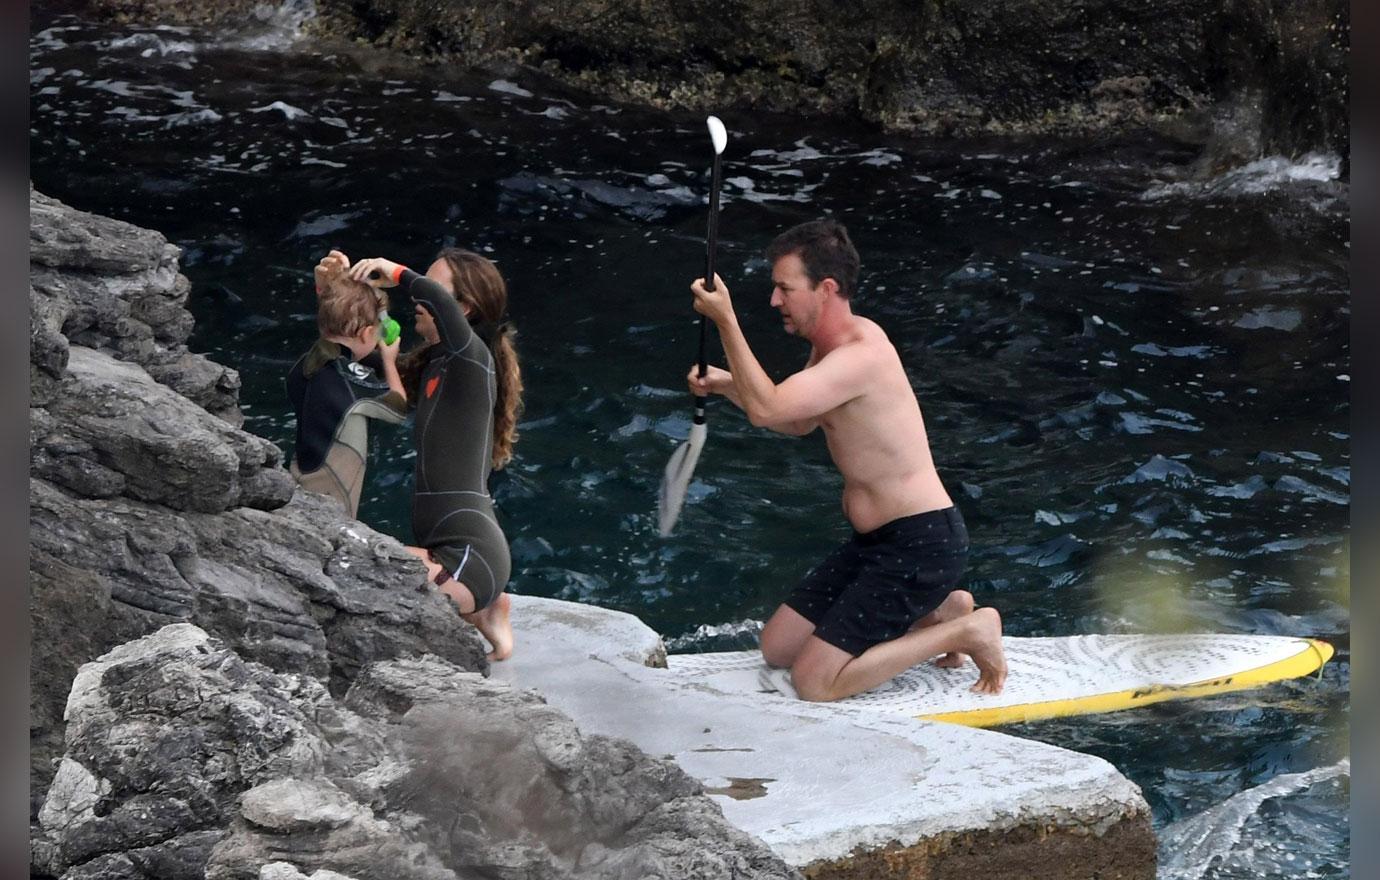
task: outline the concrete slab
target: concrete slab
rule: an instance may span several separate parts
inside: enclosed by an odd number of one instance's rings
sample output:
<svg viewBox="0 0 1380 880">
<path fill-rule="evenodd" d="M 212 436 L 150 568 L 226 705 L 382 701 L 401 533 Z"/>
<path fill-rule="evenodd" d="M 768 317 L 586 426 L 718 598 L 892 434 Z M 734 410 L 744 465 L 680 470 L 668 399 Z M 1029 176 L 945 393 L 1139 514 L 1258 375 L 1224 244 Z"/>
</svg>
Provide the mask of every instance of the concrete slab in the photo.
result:
<svg viewBox="0 0 1380 880">
<path fill-rule="evenodd" d="M 785 703 L 776 695 L 725 694 L 703 683 L 687 682 L 658 667 L 666 654 L 657 634 L 632 615 L 557 600 L 513 596 L 513 623 L 518 645 L 511 660 L 493 665 L 492 677 L 535 691 L 573 718 L 583 731 L 627 738 L 649 753 L 669 757 L 705 784 L 731 822 L 762 839 L 786 861 L 817 877 L 906 876 L 923 865 L 924 877 L 951 874 L 936 867 L 979 853 L 978 863 L 989 876 L 1001 876 L 1004 866 L 1030 877 L 1031 861 L 1057 851 L 1070 871 L 1036 872 L 1047 877 L 1093 876 L 1154 877 L 1154 841 L 1147 806 L 1138 788 L 1102 759 L 994 732 L 952 725 L 845 713 L 825 704 Z"/>
</svg>

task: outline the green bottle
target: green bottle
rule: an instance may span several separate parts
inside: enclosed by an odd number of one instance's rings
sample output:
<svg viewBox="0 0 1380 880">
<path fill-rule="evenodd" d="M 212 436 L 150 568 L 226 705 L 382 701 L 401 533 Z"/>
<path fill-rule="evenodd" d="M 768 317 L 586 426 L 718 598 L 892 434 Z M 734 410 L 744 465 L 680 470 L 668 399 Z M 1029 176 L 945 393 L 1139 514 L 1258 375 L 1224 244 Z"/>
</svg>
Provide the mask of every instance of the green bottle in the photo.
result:
<svg viewBox="0 0 1380 880">
<path fill-rule="evenodd" d="M 396 342 L 400 335 L 400 325 L 396 320 L 391 318 L 386 310 L 381 310 L 379 314 L 379 330 L 382 340 L 385 345 L 391 345 Z"/>
</svg>

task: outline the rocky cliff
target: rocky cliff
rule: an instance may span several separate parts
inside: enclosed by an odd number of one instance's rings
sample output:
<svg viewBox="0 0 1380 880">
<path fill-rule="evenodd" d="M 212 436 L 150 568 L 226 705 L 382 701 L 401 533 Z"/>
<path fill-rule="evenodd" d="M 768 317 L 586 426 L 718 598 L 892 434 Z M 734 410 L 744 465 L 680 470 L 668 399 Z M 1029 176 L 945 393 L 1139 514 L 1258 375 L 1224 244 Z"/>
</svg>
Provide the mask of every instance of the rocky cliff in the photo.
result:
<svg viewBox="0 0 1380 880">
<path fill-rule="evenodd" d="M 307 25 L 314 39 L 341 38 L 466 66 L 518 62 L 602 96 L 674 109 L 713 110 L 750 109 L 843 115 L 887 128 L 941 135 L 1120 135 L 1151 129 L 1208 145 L 1220 164 L 1268 153 L 1298 154 L 1310 150 L 1349 151 L 1349 5 L 1343 0 L 1144 0 L 863 0 L 851 4 L 816 0 L 594 0 L 560 3 L 543 0 L 316 0 L 317 17 Z M 95 13 L 139 21 L 233 25 L 250 19 L 264 4 L 241 0 L 208 6 L 157 0 L 87 0 Z"/>
<path fill-rule="evenodd" d="M 692 779 L 622 741 L 581 736 L 569 720 L 532 697 L 486 681 L 482 642 L 397 541 L 349 518 L 335 502 L 296 489 L 274 445 L 239 429 L 236 373 L 185 349 L 192 324 L 176 249 L 158 233 L 78 211 L 31 190 L 31 394 L 30 429 L 31 817 L 35 875 L 55 877 L 296 877 L 318 871 L 377 877 L 786 877 L 793 873 L 758 841 L 733 829 Z"/>
</svg>

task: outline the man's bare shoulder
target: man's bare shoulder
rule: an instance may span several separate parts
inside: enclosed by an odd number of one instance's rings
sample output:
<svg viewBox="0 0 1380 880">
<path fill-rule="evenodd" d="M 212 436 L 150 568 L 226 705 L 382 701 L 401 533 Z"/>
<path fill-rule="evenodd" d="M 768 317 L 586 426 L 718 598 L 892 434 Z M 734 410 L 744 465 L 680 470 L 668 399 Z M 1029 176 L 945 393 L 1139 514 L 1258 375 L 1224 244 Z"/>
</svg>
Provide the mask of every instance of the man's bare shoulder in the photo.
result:
<svg viewBox="0 0 1380 880">
<path fill-rule="evenodd" d="M 855 331 L 848 340 L 824 353 L 815 349 L 805 371 L 824 378 L 840 391 L 846 390 L 850 398 L 867 397 L 875 387 L 877 375 L 898 364 L 898 354 L 889 339 L 879 326 L 863 318 L 855 324 Z"/>
<path fill-rule="evenodd" d="M 890 348 L 889 341 L 874 324 L 872 328 L 860 327 L 856 336 L 822 354 L 816 349 L 812 354 L 809 366 L 825 366 L 830 369 L 837 369 L 847 366 L 856 367 L 870 365 L 879 354 Z"/>
<path fill-rule="evenodd" d="M 872 320 L 857 316 L 859 331 L 857 342 L 851 346 L 855 351 L 855 356 L 869 358 L 882 358 L 887 360 L 896 357 L 897 353 L 894 345 L 882 327 Z"/>
</svg>

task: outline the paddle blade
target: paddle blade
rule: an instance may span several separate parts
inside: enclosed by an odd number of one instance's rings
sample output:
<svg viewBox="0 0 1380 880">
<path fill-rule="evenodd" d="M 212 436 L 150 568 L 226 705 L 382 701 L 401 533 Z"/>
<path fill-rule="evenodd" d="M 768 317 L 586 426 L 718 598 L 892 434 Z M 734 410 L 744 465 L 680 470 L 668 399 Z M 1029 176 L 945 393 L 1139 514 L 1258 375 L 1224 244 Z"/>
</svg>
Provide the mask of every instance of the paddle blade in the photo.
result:
<svg viewBox="0 0 1380 880">
<path fill-rule="evenodd" d="M 660 487 L 658 501 L 659 530 L 662 537 L 667 537 L 673 529 L 681 511 L 689 484 L 706 438 L 707 430 L 705 424 L 693 424 L 691 428 L 689 438 L 676 449 L 667 465 Z"/>
<path fill-rule="evenodd" d="M 706 120 L 708 130 L 710 134 L 713 148 L 716 155 L 722 154 L 726 148 L 728 136 L 726 129 L 722 121 L 717 116 L 709 115 Z"/>
</svg>

